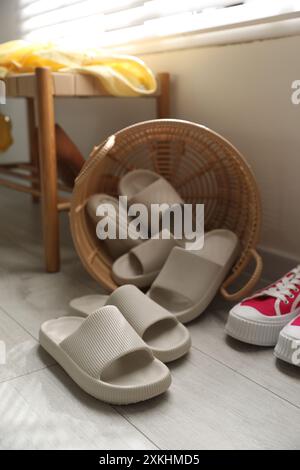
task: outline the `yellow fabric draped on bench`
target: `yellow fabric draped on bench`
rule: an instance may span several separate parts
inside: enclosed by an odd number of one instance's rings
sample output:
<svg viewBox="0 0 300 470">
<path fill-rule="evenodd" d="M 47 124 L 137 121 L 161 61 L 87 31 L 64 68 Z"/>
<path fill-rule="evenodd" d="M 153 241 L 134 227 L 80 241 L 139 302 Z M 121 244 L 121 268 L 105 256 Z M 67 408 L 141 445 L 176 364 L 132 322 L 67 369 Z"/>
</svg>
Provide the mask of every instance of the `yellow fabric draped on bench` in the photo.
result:
<svg viewBox="0 0 300 470">
<path fill-rule="evenodd" d="M 21 40 L 17 40 L 0 44 L 0 78 L 4 78 L 8 75 L 22 73 L 33 73 L 36 67 L 48 67 L 53 71 L 58 72 L 75 72 L 93 75 L 99 79 L 108 93 L 115 96 L 135 96 L 151 94 L 155 92 L 157 86 L 155 77 L 153 73 L 141 59 L 131 56 L 114 54 L 98 49 L 91 49 L 80 51 L 75 51 L 65 50 L 52 44 L 41 44 L 31 43 Z"/>
</svg>

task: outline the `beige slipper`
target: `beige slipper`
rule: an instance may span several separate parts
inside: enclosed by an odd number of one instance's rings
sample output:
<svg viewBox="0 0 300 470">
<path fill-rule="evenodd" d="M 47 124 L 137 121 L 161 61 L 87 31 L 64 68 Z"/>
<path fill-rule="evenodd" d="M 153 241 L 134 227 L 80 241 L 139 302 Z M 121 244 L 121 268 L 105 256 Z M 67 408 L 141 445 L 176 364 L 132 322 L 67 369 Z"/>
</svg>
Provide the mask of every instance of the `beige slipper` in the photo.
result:
<svg viewBox="0 0 300 470">
<path fill-rule="evenodd" d="M 114 305 L 119 309 L 126 319 L 145 342 L 152 351 L 155 357 L 164 362 L 169 362 L 179 358 L 186 354 L 189 350 L 191 346 L 191 339 L 188 330 L 171 314 L 154 302 L 133 285 L 128 285 L 117 288 L 110 296 L 104 295 L 89 295 L 74 299 L 70 303 L 70 307 L 78 313 L 87 316 L 104 305 Z"/>
<path fill-rule="evenodd" d="M 166 391 L 171 383 L 171 377 L 168 368 L 154 356 L 150 349 L 131 326 L 117 308 L 113 306 L 106 306 L 97 310 L 85 319 L 81 317 L 63 317 L 47 321 L 42 324 L 40 331 L 40 342 L 42 346 L 63 368 L 74 381 L 85 391 L 96 398 L 112 404 L 127 404 L 142 401 L 156 396 Z"/>
<path fill-rule="evenodd" d="M 111 204 L 114 208 L 116 212 L 116 223 L 117 225 L 116 230 L 117 238 L 115 239 L 108 238 L 104 240 L 108 250 L 112 257 L 115 259 L 127 252 L 132 248 L 137 246 L 143 241 L 140 239 L 134 239 L 128 236 L 126 239 L 122 239 L 118 238 L 118 230 L 119 222 L 125 226 L 128 227 L 129 221 L 126 214 L 124 214 L 124 219 L 119 220 L 119 203 L 117 199 L 111 196 L 104 194 L 95 194 L 90 196 L 87 202 L 86 207 L 88 213 L 95 225 L 95 231 L 97 223 L 104 217 L 96 215 L 97 209 L 100 204 Z"/>
<path fill-rule="evenodd" d="M 118 285 L 131 284 L 141 288 L 150 286 L 153 281 L 157 276 L 165 262 L 172 249 L 180 244 L 179 240 L 175 240 L 172 235 L 168 231 L 168 238 L 162 238 L 162 233 L 160 233 L 158 239 L 150 239 L 133 248 L 114 262 L 112 268 L 112 276 Z"/>
<path fill-rule="evenodd" d="M 130 205 L 134 203 L 141 203 L 146 205 L 149 210 L 151 204 L 161 204 L 165 203 L 169 205 L 176 204 L 182 204 L 183 201 L 178 193 L 168 181 L 160 175 L 152 171 L 144 169 L 137 169 L 129 172 L 123 177 L 120 179 L 119 186 L 119 192 L 120 194 L 128 197 L 128 202 Z"/>
<path fill-rule="evenodd" d="M 175 315 L 178 320 L 184 323 L 191 321 L 203 312 L 213 299 L 238 255 L 239 249 L 238 237 L 233 232 L 223 229 L 219 229 L 207 233 L 204 238 L 204 247 L 200 250 L 188 250 L 178 247 L 173 248 L 165 264 L 148 292 L 149 297 L 163 307 Z"/>
</svg>

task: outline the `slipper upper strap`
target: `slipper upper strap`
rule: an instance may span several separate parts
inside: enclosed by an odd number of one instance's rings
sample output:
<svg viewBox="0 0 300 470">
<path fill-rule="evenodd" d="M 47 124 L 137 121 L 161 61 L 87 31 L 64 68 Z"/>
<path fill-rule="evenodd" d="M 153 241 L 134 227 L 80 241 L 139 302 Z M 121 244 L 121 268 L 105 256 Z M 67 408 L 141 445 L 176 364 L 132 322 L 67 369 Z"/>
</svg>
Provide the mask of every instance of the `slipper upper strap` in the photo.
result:
<svg viewBox="0 0 300 470">
<path fill-rule="evenodd" d="M 87 202 L 86 203 L 87 210 L 90 216 L 94 221 L 96 223 L 104 217 L 105 216 L 97 216 L 96 214 L 98 206 L 104 204 L 109 204 L 115 208 L 117 215 L 118 213 L 118 200 L 114 197 L 104 194 L 100 193 L 98 194 L 94 194 L 88 198 Z"/>
<path fill-rule="evenodd" d="M 132 285 L 125 285 L 115 290 L 109 297 L 107 300 L 106 305 L 113 305 L 117 307 L 139 335 L 143 337 L 148 328 L 162 320 L 170 319 L 176 323 L 178 323 L 177 319 L 165 309 L 153 301 L 136 287 Z"/>
<path fill-rule="evenodd" d="M 105 239 L 105 243 L 106 243 L 110 253 L 115 259 L 120 256 L 132 248 L 140 244 L 142 240 L 135 240 L 129 236 L 125 239 L 119 239 L 119 225 L 124 228 L 128 227 L 129 220 L 126 212 L 124 209 L 119 215 L 119 204 L 118 199 L 109 195 L 100 193 L 101 194 L 95 194 L 89 197 L 87 201 L 87 210 L 89 215 L 92 219 L 96 225 L 107 216 L 110 220 L 109 219 L 109 223 L 115 228 L 117 238 L 109 238 Z M 107 204 L 111 205 L 114 209 L 116 217 L 110 218 L 109 214 L 110 213 L 102 216 L 96 215 L 97 207 L 102 204 Z"/>
<path fill-rule="evenodd" d="M 153 283 L 151 287 L 150 291 L 157 288 L 165 290 L 175 294 L 177 298 L 181 296 L 191 303 L 194 303 L 206 295 L 211 283 L 220 272 L 221 266 L 218 264 L 202 257 L 198 250 L 197 254 L 179 247 L 175 247 L 170 254 L 163 268 Z"/>
<path fill-rule="evenodd" d="M 142 203 L 148 205 L 156 203 L 156 204 L 160 204 L 164 203 L 173 204 L 177 203 L 180 204 L 183 202 L 180 196 L 170 183 L 166 180 L 162 178 L 159 178 L 151 184 L 140 191 L 131 197 L 129 201 L 130 204 L 135 203 Z"/>
<path fill-rule="evenodd" d="M 87 317 L 76 331 L 62 341 L 59 345 L 81 369 L 92 377 L 99 379 L 104 369 L 118 359 L 132 352 L 140 350 L 147 350 L 152 357 L 152 352 L 127 321 L 117 308 L 113 306 L 107 306 L 99 309 L 95 312 Z"/>
<path fill-rule="evenodd" d="M 178 244 L 172 235 L 170 235 L 170 238 L 163 239 L 163 238 L 154 239 L 150 239 L 135 247 L 130 250 L 129 255 L 131 257 L 135 257 L 138 261 L 142 268 L 143 274 L 151 273 L 160 270 L 172 249 Z M 158 235 L 161 237 L 161 234 Z"/>
</svg>

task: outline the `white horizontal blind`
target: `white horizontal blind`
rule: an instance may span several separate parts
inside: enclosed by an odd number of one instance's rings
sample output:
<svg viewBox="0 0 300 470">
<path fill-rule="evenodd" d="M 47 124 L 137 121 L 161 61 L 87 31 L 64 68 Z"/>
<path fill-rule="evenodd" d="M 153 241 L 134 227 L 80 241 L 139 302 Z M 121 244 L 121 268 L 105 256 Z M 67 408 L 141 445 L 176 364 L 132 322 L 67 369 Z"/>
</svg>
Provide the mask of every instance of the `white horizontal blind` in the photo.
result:
<svg viewBox="0 0 300 470">
<path fill-rule="evenodd" d="M 279 19 L 293 18 L 299 15 L 300 9 L 300 0 L 150 0 L 144 1 L 138 0 L 20 0 L 19 13 L 22 37 L 29 40 L 38 41 L 53 41 L 67 46 L 84 47 L 89 46 L 122 49 L 128 45 L 145 43 L 175 36 L 227 29 L 272 21 Z"/>
</svg>

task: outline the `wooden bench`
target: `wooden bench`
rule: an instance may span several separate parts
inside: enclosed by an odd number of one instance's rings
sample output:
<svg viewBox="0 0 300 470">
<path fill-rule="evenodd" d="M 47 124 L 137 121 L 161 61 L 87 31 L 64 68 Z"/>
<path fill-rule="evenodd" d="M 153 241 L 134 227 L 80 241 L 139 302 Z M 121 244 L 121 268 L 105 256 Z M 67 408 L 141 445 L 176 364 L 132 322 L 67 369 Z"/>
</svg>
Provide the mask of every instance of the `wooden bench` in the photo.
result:
<svg viewBox="0 0 300 470">
<path fill-rule="evenodd" d="M 57 272 L 60 268 L 59 223 L 59 211 L 70 210 L 70 199 L 62 194 L 62 192 L 71 191 L 57 180 L 57 169 L 55 135 L 54 98 L 59 97 L 103 98 L 112 96 L 107 93 L 96 78 L 88 75 L 72 73 L 55 73 L 46 68 L 37 68 L 35 73 L 17 75 L 6 78 L 6 97 L 25 98 L 27 102 L 27 121 L 29 137 L 29 148 L 30 159 L 29 163 L 19 162 L 0 165 L 0 185 L 19 191 L 31 194 L 34 201 L 41 200 L 41 205 L 45 262 L 47 272 Z M 164 118 L 169 117 L 169 73 L 162 73 L 157 75 L 158 83 L 158 91 L 150 95 L 143 95 L 141 98 L 156 99 L 156 113 L 158 118 Z M 34 148 L 34 134 L 36 124 L 38 128 L 39 142 L 39 151 L 38 162 Z M 131 99 L 138 99 L 141 97 L 134 97 Z"/>
</svg>

